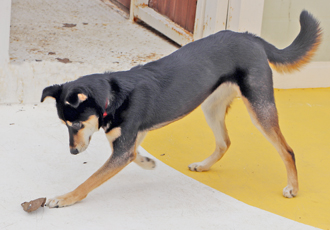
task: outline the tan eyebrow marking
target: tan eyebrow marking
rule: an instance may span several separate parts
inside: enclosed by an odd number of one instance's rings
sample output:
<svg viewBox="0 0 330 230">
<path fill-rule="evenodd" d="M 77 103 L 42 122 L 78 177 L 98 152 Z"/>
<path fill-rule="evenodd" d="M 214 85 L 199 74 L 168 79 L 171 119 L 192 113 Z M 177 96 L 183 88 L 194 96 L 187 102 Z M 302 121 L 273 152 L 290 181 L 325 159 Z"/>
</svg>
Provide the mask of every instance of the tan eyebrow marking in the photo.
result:
<svg viewBox="0 0 330 230">
<path fill-rule="evenodd" d="M 86 100 L 88 97 L 84 94 L 80 93 L 77 95 L 79 100 L 82 102 Z"/>
</svg>

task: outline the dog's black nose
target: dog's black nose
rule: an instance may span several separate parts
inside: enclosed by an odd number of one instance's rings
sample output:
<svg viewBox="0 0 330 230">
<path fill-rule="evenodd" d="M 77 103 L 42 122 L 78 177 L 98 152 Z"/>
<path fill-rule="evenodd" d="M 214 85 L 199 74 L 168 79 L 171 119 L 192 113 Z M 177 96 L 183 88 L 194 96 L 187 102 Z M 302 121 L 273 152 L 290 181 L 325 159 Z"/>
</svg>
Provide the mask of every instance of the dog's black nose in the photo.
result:
<svg viewBox="0 0 330 230">
<path fill-rule="evenodd" d="M 74 154 L 75 155 L 79 153 L 78 149 L 74 148 L 71 148 L 70 150 L 71 154 Z"/>
</svg>

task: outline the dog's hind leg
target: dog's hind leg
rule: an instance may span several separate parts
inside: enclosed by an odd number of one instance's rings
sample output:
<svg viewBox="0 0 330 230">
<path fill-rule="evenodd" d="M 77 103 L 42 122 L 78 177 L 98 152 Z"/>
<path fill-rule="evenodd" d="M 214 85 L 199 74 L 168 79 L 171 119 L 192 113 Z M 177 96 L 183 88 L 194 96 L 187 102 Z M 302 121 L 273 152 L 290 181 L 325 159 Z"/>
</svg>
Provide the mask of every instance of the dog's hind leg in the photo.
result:
<svg viewBox="0 0 330 230">
<path fill-rule="evenodd" d="M 196 171 L 200 172 L 209 170 L 212 165 L 221 159 L 229 147 L 230 145 L 230 140 L 227 131 L 225 123 L 225 116 L 228 108 L 233 99 L 237 96 L 238 90 L 237 86 L 233 84 L 229 83 L 224 83 L 216 89 L 203 103 L 201 106 L 208 124 L 212 130 L 215 137 L 216 147 L 212 155 L 208 157 L 208 158 L 201 162 L 193 163 L 188 166 L 191 171 Z"/>
<path fill-rule="evenodd" d="M 246 106 L 253 123 L 266 138 L 276 149 L 280 155 L 285 165 L 287 172 L 287 185 L 283 190 L 283 196 L 290 198 L 296 196 L 298 191 L 298 184 L 297 171 L 295 163 L 295 157 L 293 151 L 287 143 L 281 132 L 278 121 L 277 109 L 275 103 L 272 79 L 272 73 L 270 68 L 266 62 L 266 58 L 260 60 L 256 67 L 250 67 L 249 70 L 236 70 L 235 79 L 240 89 L 241 93 L 242 99 Z"/>
<path fill-rule="evenodd" d="M 287 178 L 288 182 L 287 186 L 283 190 L 283 197 L 291 198 L 297 195 L 298 189 L 298 184 L 297 171 L 295 163 L 295 158 L 294 153 L 290 146 L 287 143 L 280 129 L 278 122 L 277 110 L 274 102 L 264 101 L 255 102 L 251 103 L 247 98 L 243 97 L 242 98 L 247 108 L 253 123 L 259 130 L 276 149 L 280 155 L 285 165 L 287 172 Z"/>
<path fill-rule="evenodd" d="M 134 162 L 138 165 L 144 169 L 151 170 L 149 169 L 154 169 L 156 166 L 156 164 L 154 160 L 144 156 L 140 155 L 139 151 L 137 151 L 137 154 L 135 159 Z M 136 143 L 137 147 L 141 144 L 145 137 L 147 133 L 147 131 L 142 132 L 138 133 L 137 139 Z"/>
</svg>

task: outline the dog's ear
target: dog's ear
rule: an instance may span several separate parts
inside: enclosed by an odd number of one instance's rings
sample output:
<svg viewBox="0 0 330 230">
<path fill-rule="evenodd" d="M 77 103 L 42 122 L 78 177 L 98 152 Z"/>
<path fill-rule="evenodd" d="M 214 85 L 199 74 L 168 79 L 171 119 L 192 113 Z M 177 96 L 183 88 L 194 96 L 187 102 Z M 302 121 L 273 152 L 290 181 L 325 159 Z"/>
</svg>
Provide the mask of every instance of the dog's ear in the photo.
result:
<svg viewBox="0 0 330 230">
<path fill-rule="evenodd" d="M 59 97 L 62 91 L 62 86 L 60 85 L 54 85 L 52 86 L 47 87 L 43 90 L 41 100 L 42 103 L 44 101 L 46 97 L 52 97 L 57 100 L 58 100 Z"/>
<path fill-rule="evenodd" d="M 77 108 L 80 104 L 81 103 L 88 99 L 88 96 L 86 94 L 82 93 L 77 93 L 73 92 L 73 93 L 68 94 L 65 100 L 65 104 L 67 104 L 75 108 Z"/>
</svg>

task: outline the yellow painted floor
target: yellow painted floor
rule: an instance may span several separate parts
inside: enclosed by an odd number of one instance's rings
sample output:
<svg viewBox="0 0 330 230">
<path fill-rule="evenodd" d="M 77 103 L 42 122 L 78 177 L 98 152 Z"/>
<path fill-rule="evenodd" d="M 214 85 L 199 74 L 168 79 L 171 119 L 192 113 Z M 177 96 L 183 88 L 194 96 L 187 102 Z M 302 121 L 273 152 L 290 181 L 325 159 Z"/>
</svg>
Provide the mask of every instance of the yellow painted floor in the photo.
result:
<svg viewBox="0 0 330 230">
<path fill-rule="evenodd" d="M 203 160 L 213 152 L 214 144 L 214 137 L 205 120 L 200 107 L 186 117 L 172 124 L 157 130 L 149 132 L 147 137 L 142 145 L 147 151 L 165 163 L 179 171 L 207 185 L 248 204 L 302 223 L 325 229 L 330 229 L 330 88 L 318 89 L 274 90 L 278 110 L 281 129 L 287 141 L 295 152 L 299 178 L 300 190 L 296 198 L 290 199 L 282 197 L 282 190 L 286 185 L 286 173 L 284 165 L 275 149 L 253 125 L 241 99 L 235 99 L 227 116 L 226 123 L 232 144 L 226 155 L 207 172 L 191 172 L 187 169 L 189 164 Z"/>
</svg>

